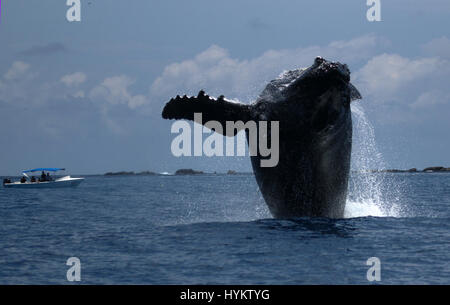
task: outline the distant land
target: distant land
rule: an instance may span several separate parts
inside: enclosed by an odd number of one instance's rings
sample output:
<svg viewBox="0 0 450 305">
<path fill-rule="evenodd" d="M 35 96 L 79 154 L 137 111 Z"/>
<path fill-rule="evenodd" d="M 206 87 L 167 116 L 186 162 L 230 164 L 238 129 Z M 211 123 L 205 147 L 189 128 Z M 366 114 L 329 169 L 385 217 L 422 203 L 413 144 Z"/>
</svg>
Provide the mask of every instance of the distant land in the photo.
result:
<svg viewBox="0 0 450 305">
<path fill-rule="evenodd" d="M 209 175 L 213 174 L 220 175 L 243 175 L 254 174 L 251 172 L 238 172 L 233 170 L 229 170 L 225 173 L 218 173 L 216 172 L 210 173 L 192 169 L 178 169 L 174 174 L 164 173 L 158 173 L 150 171 L 135 172 L 131 171 L 108 172 L 103 175 L 108 176 L 156 176 L 175 175 L 179 176 L 186 175 Z M 406 169 L 394 169 L 372 170 L 368 170 L 364 172 L 372 173 L 443 173 L 447 172 L 450 173 L 450 167 L 438 166 L 434 166 L 432 167 L 428 167 L 421 170 L 416 168 Z M 357 172 L 356 170 L 352 172 Z"/>
<path fill-rule="evenodd" d="M 418 170 L 417 168 L 413 168 L 405 170 L 401 169 L 393 169 L 373 170 L 369 170 L 366 172 L 377 173 L 418 173 L 420 172 L 425 173 L 444 172 L 450 172 L 450 167 L 436 166 L 432 166 L 434 167 L 429 167 L 425 168 L 422 170 Z"/>
<path fill-rule="evenodd" d="M 103 175 L 108 176 L 128 176 L 145 175 L 161 175 L 161 174 L 149 171 L 145 171 L 137 173 L 136 173 L 132 171 L 121 171 L 119 172 L 108 172 Z"/>
<path fill-rule="evenodd" d="M 212 175 L 210 174 L 222 175 L 226 174 L 227 175 L 238 175 L 253 174 L 250 172 L 239 172 L 232 170 L 228 170 L 227 173 L 216 173 L 218 172 L 209 173 L 192 169 L 178 169 L 173 175 Z M 122 171 L 118 172 L 108 172 L 103 175 L 108 176 L 161 176 L 170 175 L 172 174 L 164 173 L 158 173 L 150 171 L 146 171 L 135 173 L 137 172 L 129 171 Z"/>
</svg>

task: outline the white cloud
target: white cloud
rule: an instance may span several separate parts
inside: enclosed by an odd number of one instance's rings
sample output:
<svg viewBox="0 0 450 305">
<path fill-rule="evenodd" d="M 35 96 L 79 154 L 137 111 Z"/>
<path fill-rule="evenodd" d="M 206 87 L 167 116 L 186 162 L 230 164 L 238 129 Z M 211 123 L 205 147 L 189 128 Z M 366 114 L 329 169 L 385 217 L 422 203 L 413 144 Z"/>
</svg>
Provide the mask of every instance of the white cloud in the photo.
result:
<svg viewBox="0 0 450 305">
<path fill-rule="evenodd" d="M 112 105 L 126 104 L 129 108 L 134 109 L 147 103 L 147 98 L 143 95 L 132 95 L 129 91 L 128 87 L 136 82 L 127 76 L 123 75 L 121 76 L 116 76 L 107 78 L 99 85 L 93 88 L 90 92 L 89 97 L 94 100 L 99 99 L 103 100 L 107 102 Z"/>
<path fill-rule="evenodd" d="M 60 81 L 69 87 L 72 86 L 76 86 L 81 84 L 85 82 L 87 78 L 86 74 L 81 72 L 77 72 L 75 73 L 66 75 L 61 78 Z"/>
<path fill-rule="evenodd" d="M 431 91 L 425 92 L 418 97 L 415 102 L 409 105 L 412 109 L 416 110 L 426 109 L 432 107 L 438 107 L 450 104 L 450 93 L 448 93 L 438 90 L 433 90 L 435 91 Z"/>
<path fill-rule="evenodd" d="M 83 90 L 78 90 L 80 91 L 76 91 L 73 95 L 73 97 L 78 98 L 84 98 L 85 96 L 85 94 Z"/>
<path fill-rule="evenodd" d="M 373 58 L 355 74 L 354 84 L 358 87 L 364 98 L 363 102 L 369 110 L 373 111 L 373 116 L 377 122 L 393 124 L 409 124 L 413 125 L 417 122 L 434 118 L 439 118 L 450 111 L 450 97 L 448 83 L 450 76 L 450 61 L 437 57 L 409 58 L 394 54 L 383 54 Z"/>
<path fill-rule="evenodd" d="M 63 76 L 59 81 L 46 81 L 35 72 L 29 64 L 21 61 L 15 61 L 0 80 L 0 99 L 11 104 L 16 104 L 25 105 L 28 107 L 40 107 L 46 105 L 52 100 L 56 100 L 60 101 L 64 99 L 73 98 L 83 98 L 85 94 L 80 88 L 75 88 L 86 80 L 86 74 L 79 72 Z"/>
<path fill-rule="evenodd" d="M 5 73 L 4 78 L 7 80 L 17 80 L 27 75 L 27 73 L 29 70 L 30 65 L 24 62 L 20 61 L 15 61 L 12 65 L 10 69 Z"/>
<path fill-rule="evenodd" d="M 437 58 L 429 58 L 409 59 L 396 54 L 383 54 L 373 58 L 361 69 L 355 75 L 356 82 L 363 86 L 368 94 L 375 96 L 384 97 L 387 95 L 391 96 L 397 94 L 400 89 L 404 89 L 408 86 L 417 81 L 423 80 L 425 78 L 433 77 L 443 67 L 449 68 L 448 62 Z"/>
<path fill-rule="evenodd" d="M 263 88 L 266 82 L 280 74 L 284 70 L 292 69 L 311 65 L 315 57 L 319 55 L 330 60 L 344 62 L 353 68 L 352 81 L 363 95 L 362 103 L 375 113 L 374 119 L 381 123 L 404 124 L 414 124 L 414 120 L 439 116 L 450 111 L 448 80 L 450 76 L 450 62 L 436 51 L 444 50 L 450 42 L 446 37 L 431 41 L 423 47 L 432 55 L 425 57 L 412 58 L 394 54 L 377 54 L 379 47 L 386 47 L 391 43 L 374 35 L 367 35 L 347 41 L 335 41 L 325 46 L 312 46 L 303 48 L 279 50 L 270 50 L 255 58 L 247 60 L 233 58 L 226 49 L 214 45 L 190 59 L 168 65 L 163 72 L 153 83 L 150 90 L 152 97 L 162 103 L 165 99 L 178 94 L 196 94 L 201 88 L 213 96 L 223 94 L 229 98 L 235 98 L 248 102 L 254 100 Z"/>
<path fill-rule="evenodd" d="M 432 55 L 433 56 L 437 56 L 441 58 L 450 59 L 450 39 L 445 36 L 443 36 L 443 37 L 431 40 L 431 41 L 422 46 L 423 50 L 428 54 Z"/>
<path fill-rule="evenodd" d="M 223 94 L 229 98 L 234 98 L 248 102 L 254 100 L 268 81 L 279 75 L 282 71 L 311 65 L 315 57 L 319 55 L 331 60 L 347 63 L 353 71 L 352 78 L 354 83 L 363 95 L 363 103 L 373 109 L 377 120 L 390 123 L 407 122 L 427 112 L 430 116 L 450 110 L 448 82 L 450 75 L 450 61 L 437 51 L 445 49 L 450 42 L 446 37 L 433 40 L 423 46 L 429 56 L 412 58 L 396 54 L 379 54 L 380 47 L 384 47 L 390 43 L 374 35 L 368 35 L 345 41 L 335 41 L 323 46 L 312 46 L 292 49 L 270 50 L 252 59 L 241 59 L 232 57 L 226 49 L 214 45 L 190 59 L 168 65 L 161 74 L 151 85 L 149 95 L 137 94 L 131 90 L 135 80 L 125 75 L 107 77 L 96 86 L 90 87 L 85 73 L 79 72 L 64 75 L 55 81 L 42 81 L 28 63 L 15 61 L 0 79 L 0 99 L 12 103 L 26 103 L 37 107 L 51 100 L 59 100 L 83 99 L 90 100 L 99 108 L 106 109 L 103 115 L 112 121 L 118 118 L 119 114 L 113 107 L 123 105 L 131 109 L 142 111 L 151 109 L 143 106 L 150 106 L 149 100 L 159 103 L 152 109 L 158 109 L 168 98 L 178 94 L 195 94 L 202 88 L 209 94 L 216 95 Z"/>
<path fill-rule="evenodd" d="M 27 63 L 20 61 L 15 61 L 0 80 L 0 100 L 10 103 L 37 103 L 41 102 L 40 95 L 36 96 L 36 90 L 42 84 L 38 84 L 37 79 L 37 73 L 31 71 L 31 66 Z M 29 97 L 33 97 L 32 101 Z M 35 93 L 31 95 L 30 93 Z"/>
<path fill-rule="evenodd" d="M 373 35 L 367 35 L 347 41 L 335 41 L 326 46 L 313 46 L 302 48 L 278 50 L 270 50 L 256 58 L 248 60 L 241 60 L 231 57 L 228 51 L 218 46 L 214 45 L 191 59 L 169 65 L 164 70 L 161 76 L 154 81 L 151 87 L 151 93 L 156 96 L 163 96 L 174 95 L 183 93 L 194 94 L 201 89 L 205 89 L 208 93 L 216 95 L 223 94 L 230 98 L 236 98 L 248 101 L 253 100 L 263 88 L 264 83 L 279 75 L 284 70 L 294 69 L 311 65 L 315 57 L 319 55 L 331 60 L 338 60 L 353 65 L 371 57 L 379 46 L 385 46 L 388 42 Z"/>
</svg>

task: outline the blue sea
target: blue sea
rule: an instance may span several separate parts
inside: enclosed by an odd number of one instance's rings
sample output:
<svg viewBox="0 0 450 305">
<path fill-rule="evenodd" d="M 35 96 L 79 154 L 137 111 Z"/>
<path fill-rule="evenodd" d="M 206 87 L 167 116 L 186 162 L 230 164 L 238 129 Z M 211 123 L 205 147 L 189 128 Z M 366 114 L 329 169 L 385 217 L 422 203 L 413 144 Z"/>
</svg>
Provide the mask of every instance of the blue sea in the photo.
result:
<svg viewBox="0 0 450 305">
<path fill-rule="evenodd" d="M 38 190 L 20 190 L 0 188 L 0 284 L 74 284 L 66 279 L 68 257 L 77 257 L 81 263 L 81 284 L 373 284 L 450 284 L 450 173 L 352 173 L 345 218 L 336 220 L 307 218 L 291 219 L 273 219 L 267 209 L 258 188 L 253 175 L 143 176 L 85 176 L 86 180 L 77 188 Z M 380 281 L 369 282 L 367 276 L 370 267 L 366 263 L 370 257 L 378 257 L 380 264 Z"/>
</svg>

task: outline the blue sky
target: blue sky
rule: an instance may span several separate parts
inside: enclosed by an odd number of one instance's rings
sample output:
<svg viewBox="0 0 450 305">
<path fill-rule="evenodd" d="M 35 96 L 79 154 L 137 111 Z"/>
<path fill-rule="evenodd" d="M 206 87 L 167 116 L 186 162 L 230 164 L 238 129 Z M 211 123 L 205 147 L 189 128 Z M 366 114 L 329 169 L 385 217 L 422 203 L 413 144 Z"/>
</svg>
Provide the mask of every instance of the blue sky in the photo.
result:
<svg viewBox="0 0 450 305">
<path fill-rule="evenodd" d="M 445 0 L 413 1 L 402 0 L 392 1 L 382 0 L 382 22 L 368 22 L 366 18 L 366 0 L 330 1 L 266 1 L 262 0 L 230 1 L 199 0 L 167 1 L 82 0 L 81 21 L 69 23 L 66 19 L 67 6 L 63 0 L 32 1 L 20 0 L 3 0 L 0 27 L 0 144 L 0 174 L 15 174 L 26 168 L 46 166 L 67 167 L 73 173 L 103 173 L 107 171 L 132 170 L 174 171 L 179 168 L 195 168 L 207 171 L 250 170 L 249 158 L 176 158 L 171 155 L 170 144 L 174 136 L 170 132 L 171 122 L 162 120 L 160 115 L 163 104 L 176 94 L 193 94 L 203 88 L 209 93 L 251 102 L 269 80 L 285 70 L 310 65 L 316 55 L 348 63 L 352 71 L 353 81 L 365 98 L 360 102 L 374 128 L 378 146 L 388 167 L 406 168 L 433 165 L 450 166 L 450 143 L 448 133 L 450 129 L 450 90 L 447 85 L 450 74 L 450 2 Z"/>
</svg>

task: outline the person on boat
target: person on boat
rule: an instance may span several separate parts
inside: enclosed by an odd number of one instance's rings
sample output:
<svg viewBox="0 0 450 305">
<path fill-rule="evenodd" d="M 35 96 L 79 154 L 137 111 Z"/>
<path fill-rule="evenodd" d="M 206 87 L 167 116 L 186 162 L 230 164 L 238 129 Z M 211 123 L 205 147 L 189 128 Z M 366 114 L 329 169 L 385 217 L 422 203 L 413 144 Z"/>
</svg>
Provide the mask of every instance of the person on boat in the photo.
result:
<svg viewBox="0 0 450 305">
<path fill-rule="evenodd" d="M 46 181 L 52 181 L 52 179 L 49 174 L 48 172 L 46 175 Z"/>
<path fill-rule="evenodd" d="M 30 181 L 33 183 L 37 182 L 36 181 L 36 177 L 34 176 L 32 176 Z"/>
<path fill-rule="evenodd" d="M 46 181 L 46 177 L 47 178 L 44 172 L 45 171 L 42 171 L 40 181 L 42 182 Z"/>
<path fill-rule="evenodd" d="M 6 183 L 10 183 L 10 180 L 8 179 L 4 179 L 3 181 L 3 185 L 8 184 Z"/>
<path fill-rule="evenodd" d="M 20 183 L 26 183 L 26 181 L 27 181 L 25 177 L 23 176 L 20 181 Z"/>
</svg>

